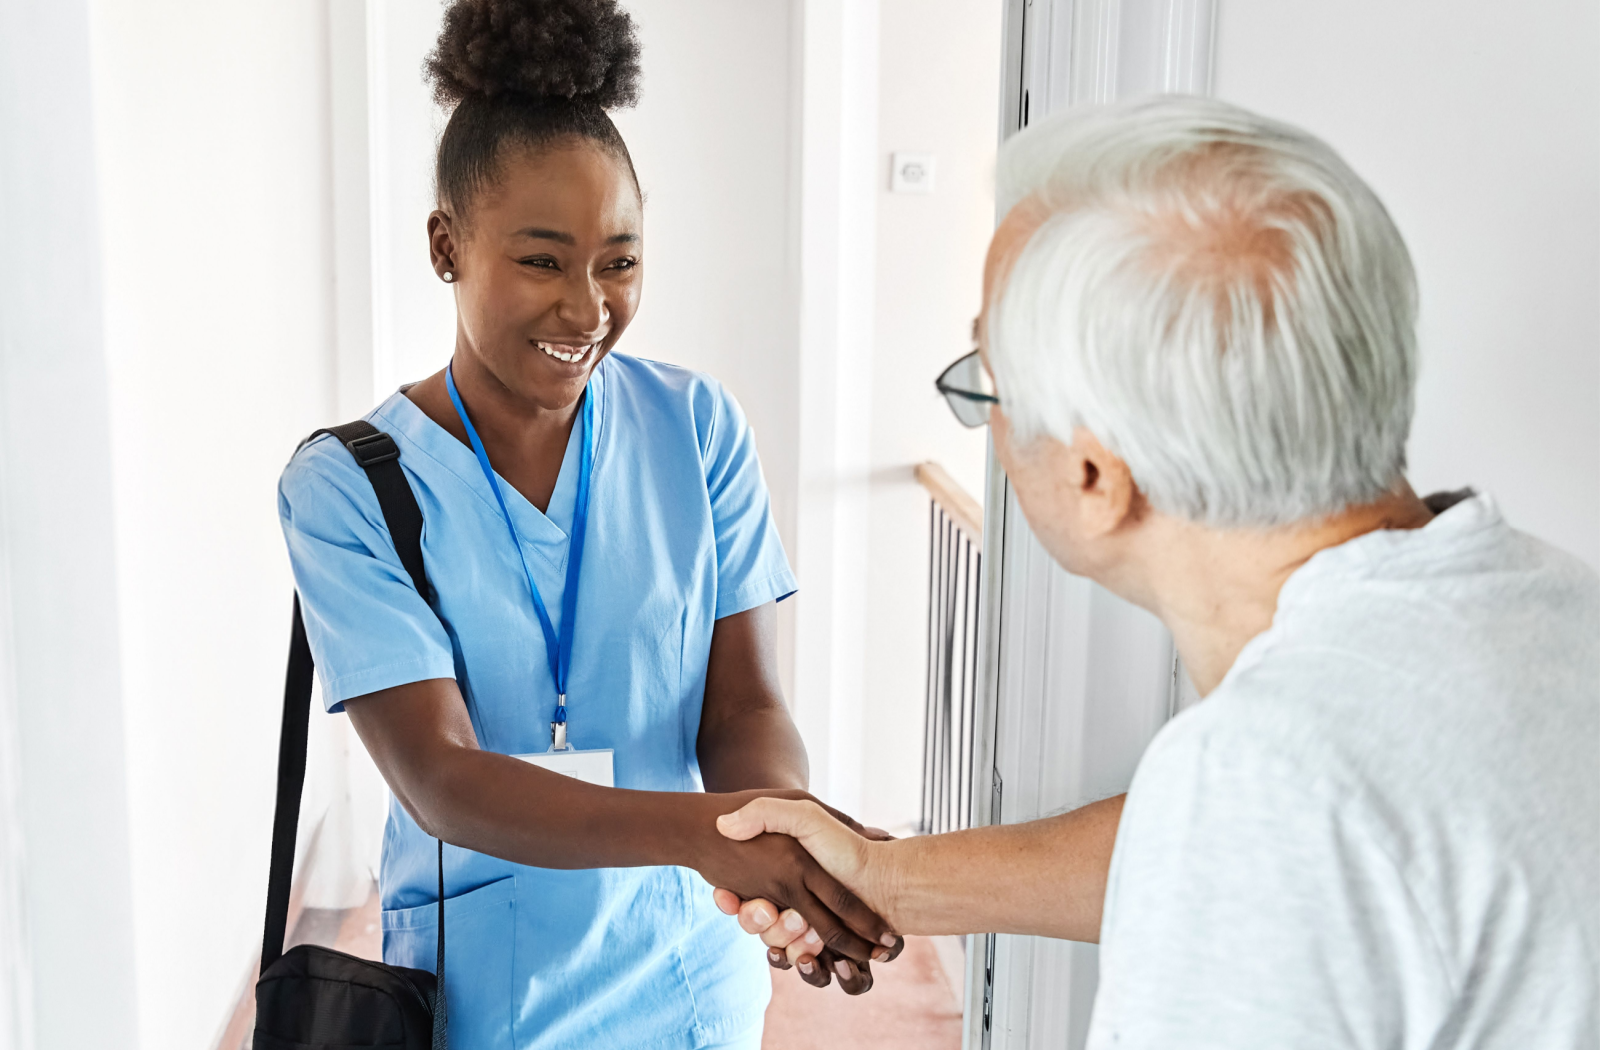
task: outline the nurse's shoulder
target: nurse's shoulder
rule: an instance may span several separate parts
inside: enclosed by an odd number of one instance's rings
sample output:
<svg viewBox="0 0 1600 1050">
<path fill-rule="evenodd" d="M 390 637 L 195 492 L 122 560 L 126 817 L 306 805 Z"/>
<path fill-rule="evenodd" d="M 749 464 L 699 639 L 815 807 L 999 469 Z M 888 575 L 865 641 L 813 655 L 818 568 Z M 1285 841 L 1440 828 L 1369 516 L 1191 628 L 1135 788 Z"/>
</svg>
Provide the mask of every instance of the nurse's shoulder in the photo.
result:
<svg viewBox="0 0 1600 1050">
<path fill-rule="evenodd" d="M 370 480 L 345 447 L 332 434 L 321 434 L 301 445 L 295 452 L 280 475 L 278 490 L 279 513 L 285 525 L 308 524 L 310 519 L 335 518 L 360 521 L 369 528 L 381 521 L 381 513 Z M 381 430 L 394 434 L 396 429 L 382 418 L 385 406 L 379 406 L 363 418 Z"/>
<path fill-rule="evenodd" d="M 609 387 L 606 394 L 622 416 L 646 425 L 658 438 L 674 430 L 696 443 L 701 458 L 707 465 L 753 440 L 745 414 L 735 397 L 713 376 L 683 366 L 614 352 L 607 357 Z"/>
</svg>

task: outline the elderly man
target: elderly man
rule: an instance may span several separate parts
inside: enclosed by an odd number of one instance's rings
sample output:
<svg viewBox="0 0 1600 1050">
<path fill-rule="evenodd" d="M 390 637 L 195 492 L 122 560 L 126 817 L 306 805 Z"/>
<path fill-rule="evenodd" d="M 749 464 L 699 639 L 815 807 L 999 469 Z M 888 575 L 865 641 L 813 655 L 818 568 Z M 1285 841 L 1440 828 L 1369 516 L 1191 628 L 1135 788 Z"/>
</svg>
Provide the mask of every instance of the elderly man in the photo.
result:
<svg viewBox="0 0 1600 1050">
<path fill-rule="evenodd" d="M 979 363 L 950 371 L 943 384 L 965 411 L 986 407 L 997 453 L 1032 528 L 1054 559 L 1160 616 L 1205 700 L 1164 727 L 1144 755 L 1127 796 L 1049 820 L 894 842 L 862 840 L 810 803 L 764 799 L 722 819 L 723 834 L 790 833 L 902 933 L 1016 932 L 1102 941 L 1101 980 L 1089 1037 L 1091 1047 L 1596 1047 L 1600 1029 L 1600 580 L 1579 561 L 1507 526 L 1489 495 L 1416 496 L 1403 476 L 1416 373 L 1414 277 L 1406 248 L 1381 203 L 1336 154 L 1306 133 L 1214 101 L 1168 99 L 1056 117 L 1021 134 L 1004 149 L 999 178 L 1010 208 L 989 250 Z M 741 919 L 814 971 L 817 945 L 762 901 L 747 903 Z"/>
</svg>

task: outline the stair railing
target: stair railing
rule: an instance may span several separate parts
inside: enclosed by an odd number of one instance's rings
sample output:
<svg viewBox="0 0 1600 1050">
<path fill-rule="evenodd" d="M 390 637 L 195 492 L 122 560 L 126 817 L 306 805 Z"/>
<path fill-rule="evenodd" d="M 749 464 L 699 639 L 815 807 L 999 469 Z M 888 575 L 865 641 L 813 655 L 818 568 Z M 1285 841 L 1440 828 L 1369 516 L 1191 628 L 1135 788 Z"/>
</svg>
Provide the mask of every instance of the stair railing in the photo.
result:
<svg viewBox="0 0 1600 1050">
<path fill-rule="evenodd" d="M 937 463 L 918 464 L 913 474 L 930 495 L 930 518 L 927 675 L 920 830 L 924 833 L 939 833 L 971 827 L 975 716 L 977 705 L 977 671 L 983 513 L 981 505 Z"/>
</svg>

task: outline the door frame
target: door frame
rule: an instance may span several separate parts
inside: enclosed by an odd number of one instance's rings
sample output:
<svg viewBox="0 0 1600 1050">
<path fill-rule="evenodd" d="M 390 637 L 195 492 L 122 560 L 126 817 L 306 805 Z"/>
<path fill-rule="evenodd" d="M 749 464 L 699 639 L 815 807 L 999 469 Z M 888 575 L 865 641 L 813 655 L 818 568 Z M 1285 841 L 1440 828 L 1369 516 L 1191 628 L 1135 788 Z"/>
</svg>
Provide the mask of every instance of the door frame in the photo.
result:
<svg viewBox="0 0 1600 1050">
<path fill-rule="evenodd" d="M 1159 638 L 1118 600 L 1049 564 L 1021 516 L 990 442 L 986 486 L 977 717 L 975 728 L 972 793 L 974 826 L 1036 817 L 1022 801 L 1048 794 L 1037 781 L 1062 779 L 1041 760 L 1008 785 L 1002 774 L 1006 727 L 1043 721 L 1061 691 L 1073 693 L 1078 704 L 1097 686 L 1086 659 L 1050 660 L 1054 647 L 1038 644 L 1053 611 L 1058 628 L 1064 616 L 1078 643 L 1092 634 L 1119 639 L 1128 659 L 1143 666 L 1121 677 L 1137 679 L 1147 706 L 1165 705 L 1151 720 L 1164 721 L 1186 701 L 1186 683 L 1164 629 Z M 1218 0 L 1005 0 L 999 134 L 1001 141 L 1051 111 L 1154 93 L 1210 94 Z M 993 935 L 969 937 L 964 1050 L 1041 1045 L 1080 1047 L 1084 1041 L 1097 978 L 1096 950 L 1091 946 Z M 1106 776 L 1086 777 L 1083 770 L 1064 770 L 1080 791 L 1089 783 L 1103 790 Z M 1007 644 L 1032 635 L 1034 645 Z"/>
</svg>

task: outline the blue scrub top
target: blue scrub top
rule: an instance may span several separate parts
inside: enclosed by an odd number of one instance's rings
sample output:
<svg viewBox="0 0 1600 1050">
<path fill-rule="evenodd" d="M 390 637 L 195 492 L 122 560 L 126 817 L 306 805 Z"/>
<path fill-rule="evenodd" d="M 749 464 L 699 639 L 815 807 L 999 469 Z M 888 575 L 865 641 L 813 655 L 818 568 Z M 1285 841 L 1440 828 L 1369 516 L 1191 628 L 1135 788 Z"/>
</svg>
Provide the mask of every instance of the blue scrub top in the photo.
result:
<svg viewBox="0 0 1600 1050">
<path fill-rule="evenodd" d="M 714 379 L 677 367 L 612 353 L 597 365 L 588 388 L 595 401 L 595 451 L 568 697 L 571 740 L 580 748 L 614 748 L 617 787 L 669 791 L 703 791 L 695 750 L 714 621 L 790 594 L 797 588 L 775 529 L 751 431 L 735 401 Z M 546 750 L 555 694 L 542 635 L 511 538 L 473 453 L 398 392 L 366 418 L 394 438 L 425 519 L 422 546 L 436 606 L 424 602 L 397 557 L 368 478 L 344 448 L 326 436 L 300 450 L 280 478 L 280 512 L 325 702 L 336 713 L 347 699 L 413 681 L 450 677 L 458 682 L 482 748 L 510 754 Z M 709 886 L 693 871 L 675 866 L 562 871 L 533 868 L 446 846 L 447 990 L 452 1045 L 465 1050 L 538 1047 L 691 1048 L 732 1038 L 760 1022 L 770 993 L 762 946 L 714 907 Z M 435 965 L 435 842 L 391 799 L 380 876 L 385 962 L 429 970 Z M 558 630 L 582 428 L 575 425 L 547 513 L 542 514 L 502 479 L 502 487 L 533 573 Z"/>
</svg>

